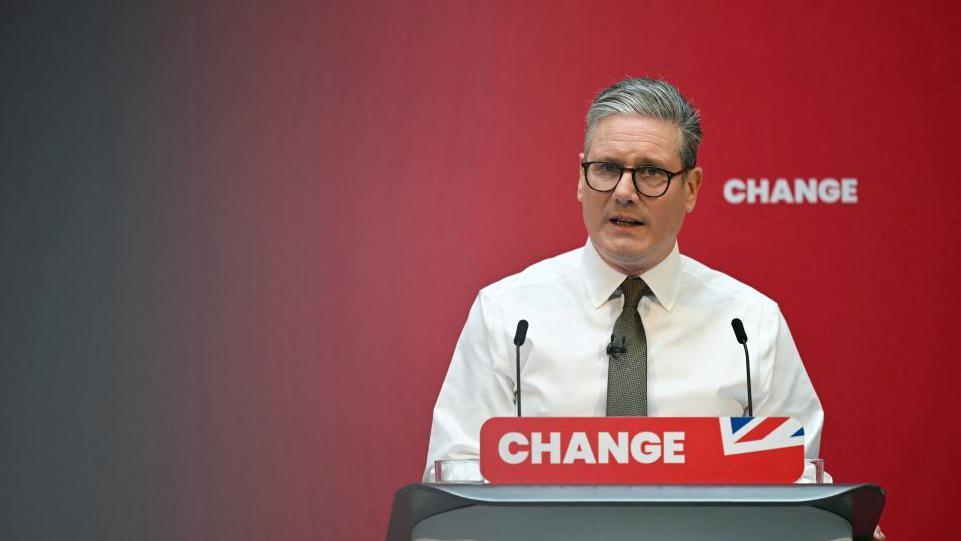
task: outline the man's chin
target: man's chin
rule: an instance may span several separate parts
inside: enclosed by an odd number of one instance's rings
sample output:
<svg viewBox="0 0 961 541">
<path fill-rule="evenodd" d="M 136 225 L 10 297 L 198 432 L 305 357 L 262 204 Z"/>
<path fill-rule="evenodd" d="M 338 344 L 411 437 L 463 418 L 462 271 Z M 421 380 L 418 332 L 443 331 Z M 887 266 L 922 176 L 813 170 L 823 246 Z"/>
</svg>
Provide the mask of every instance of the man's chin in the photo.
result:
<svg viewBox="0 0 961 541">
<path fill-rule="evenodd" d="M 651 258 L 651 247 L 648 243 L 630 242 L 623 242 L 624 239 L 616 239 L 615 243 L 608 241 L 601 244 L 595 243 L 599 256 L 610 266 L 626 274 L 633 274 L 647 269 L 645 267 Z"/>
</svg>

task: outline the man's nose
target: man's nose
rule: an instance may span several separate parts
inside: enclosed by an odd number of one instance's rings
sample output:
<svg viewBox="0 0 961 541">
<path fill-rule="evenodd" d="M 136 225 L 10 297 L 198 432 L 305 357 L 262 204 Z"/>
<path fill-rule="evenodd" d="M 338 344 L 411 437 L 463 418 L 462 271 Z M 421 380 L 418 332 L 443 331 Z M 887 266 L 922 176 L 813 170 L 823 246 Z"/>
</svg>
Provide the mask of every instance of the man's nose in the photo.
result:
<svg viewBox="0 0 961 541">
<path fill-rule="evenodd" d="M 629 204 L 638 202 L 639 198 L 633 182 L 633 175 L 632 171 L 624 170 L 613 193 L 617 201 L 624 204 Z"/>
</svg>

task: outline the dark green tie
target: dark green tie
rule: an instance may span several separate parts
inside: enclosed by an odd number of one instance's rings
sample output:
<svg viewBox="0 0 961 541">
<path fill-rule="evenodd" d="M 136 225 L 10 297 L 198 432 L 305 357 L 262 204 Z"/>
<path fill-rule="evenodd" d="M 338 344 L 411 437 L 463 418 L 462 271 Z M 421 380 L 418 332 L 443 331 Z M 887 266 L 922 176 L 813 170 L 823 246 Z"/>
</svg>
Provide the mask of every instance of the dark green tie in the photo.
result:
<svg viewBox="0 0 961 541">
<path fill-rule="evenodd" d="M 636 277 L 630 277 L 621 284 L 624 300 L 622 312 L 615 322 L 609 354 L 609 366 L 606 416 L 647 416 L 647 345 L 645 331 L 637 307 L 641 298 L 648 289 L 644 281 Z"/>
</svg>

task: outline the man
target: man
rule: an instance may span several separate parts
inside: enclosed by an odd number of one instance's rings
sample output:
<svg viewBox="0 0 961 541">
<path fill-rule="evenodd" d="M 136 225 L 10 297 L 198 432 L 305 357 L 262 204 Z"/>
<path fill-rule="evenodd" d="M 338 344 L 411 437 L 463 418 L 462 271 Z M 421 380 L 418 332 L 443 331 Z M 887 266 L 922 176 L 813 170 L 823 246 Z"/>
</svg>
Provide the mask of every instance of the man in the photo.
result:
<svg viewBox="0 0 961 541">
<path fill-rule="evenodd" d="M 512 339 L 519 319 L 531 321 L 522 355 L 521 389 L 524 416 L 593 416 L 616 415 L 688 416 L 745 416 L 748 402 L 743 353 L 732 332 L 731 319 L 740 317 L 748 334 L 755 416 L 790 416 L 804 424 L 806 458 L 817 458 L 824 414 L 780 310 L 772 300 L 732 278 L 679 254 L 676 239 L 686 214 L 694 210 L 702 180 L 702 169 L 695 164 L 702 131 L 697 113 L 675 87 L 664 81 L 630 77 L 600 92 L 589 108 L 577 190 L 589 239 L 582 248 L 545 260 L 481 290 L 471 309 L 434 410 L 425 481 L 433 481 L 435 460 L 479 457 L 479 428 L 489 417 L 514 415 L 516 382 Z M 885 540 L 877 528 L 874 539 Z"/>
<path fill-rule="evenodd" d="M 512 339 L 518 319 L 531 321 L 522 356 L 522 400 L 524 416 L 593 416 L 616 415 L 686 416 L 745 416 L 748 403 L 743 351 L 732 333 L 731 319 L 741 318 L 749 337 L 754 413 L 760 416 L 792 416 L 804 425 L 806 457 L 818 457 L 823 412 L 781 312 L 774 302 L 748 286 L 679 253 L 676 239 L 686 214 L 694 210 L 704 174 L 695 162 L 702 133 L 698 114 L 676 88 L 664 81 L 630 77 L 600 92 L 589 108 L 577 190 L 589 239 L 583 247 L 536 264 L 481 290 L 471 309 L 435 407 L 425 481 L 432 481 L 434 460 L 477 457 L 480 426 L 490 417 L 514 415 L 516 382 Z"/>
</svg>

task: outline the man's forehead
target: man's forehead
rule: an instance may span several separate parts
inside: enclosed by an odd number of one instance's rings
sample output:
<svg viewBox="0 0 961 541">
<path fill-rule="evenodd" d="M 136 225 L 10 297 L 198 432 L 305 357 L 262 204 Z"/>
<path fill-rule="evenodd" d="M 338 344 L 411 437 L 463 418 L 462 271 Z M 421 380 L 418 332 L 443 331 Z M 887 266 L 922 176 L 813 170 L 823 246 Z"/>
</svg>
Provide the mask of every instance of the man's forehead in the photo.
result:
<svg viewBox="0 0 961 541">
<path fill-rule="evenodd" d="M 637 115 L 616 114 L 605 117 L 599 120 L 589 142 L 588 153 L 591 159 L 618 159 L 653 158 L 662 161 L 680 160 L 680 147 L 681 137 L 679 127 L 669 121 Z"/>
</svg>

